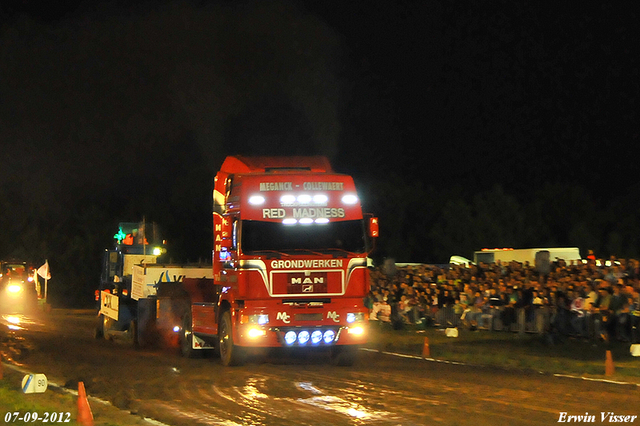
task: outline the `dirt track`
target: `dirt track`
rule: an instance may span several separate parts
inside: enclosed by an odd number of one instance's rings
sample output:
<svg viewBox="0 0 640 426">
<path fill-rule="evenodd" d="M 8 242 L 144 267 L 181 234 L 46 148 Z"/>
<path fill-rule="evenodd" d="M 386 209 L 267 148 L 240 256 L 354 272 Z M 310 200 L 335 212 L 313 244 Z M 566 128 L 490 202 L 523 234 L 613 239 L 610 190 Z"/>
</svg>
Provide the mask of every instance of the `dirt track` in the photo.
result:
<svg viewBox="0 0 640 426">
<path fill-rule="evenodd" d="M 157 350 L 137 350 L 125 344 L 96 340 L 92 336 L 93 317 L 89 312 L 55 311 L 40 321 L 26 324 L 19 332 L 31 350 L 20 355 L 13 353 L 25 369 L 46 373 L 50 380 L 76 387 L 78 381 L 84 381 L 88 393 L 113 402 L 116 406 L 172 425 L 215 424 L 292 425 L 376 424 L 383 425 L 494 425 L 498 424 L 531 425 L 557 423 L 561 415 L 594 415 L 598 425 L 603 413 L 640 415 L 640 388 L 636 387 L 561 378 L 545 375 L 430 362 L 362 351 L 359 365 L 349 368 L 331 367 L 322 356 L 302 359 L 271 358 L 265 363 L 233 368 L 222 368 L 217 358 L 184 359 L 172 352 Z"/>
</svg>

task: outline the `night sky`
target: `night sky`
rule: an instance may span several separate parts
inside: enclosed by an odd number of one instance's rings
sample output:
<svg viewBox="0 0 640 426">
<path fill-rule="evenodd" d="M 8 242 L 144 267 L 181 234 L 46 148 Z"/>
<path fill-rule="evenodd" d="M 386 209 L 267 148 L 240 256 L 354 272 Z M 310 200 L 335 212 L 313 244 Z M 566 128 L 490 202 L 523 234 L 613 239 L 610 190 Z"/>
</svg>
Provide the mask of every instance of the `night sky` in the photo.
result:
<svg viewBox="0 0 640 426">
<path fill-rule="evenodd" d="M 454 1 L 170 1 L 52 2 L 23 0 L 2 2 L 0 15 L 0 142 L 4 159 L 0 165 L 0 256 L 17 255 L 37 260 L 59 255 L 67 262 L 78 255 L 68 247 L 89 241 L 87 248 L 109 246 L 112 229 L 118 221 L 134 221 L 143 216 L 164 225 L 178 255 L 193 258 L 210 251 L 211 180 L 226 154 L 281 155 L 320 154 L 329 156 L 337 171 L 353 174 L 361 188 L 365 207 L 380 216 L 388 239 L 381 238 L 381 254 L 419 262 L 457 248 L 454 243 L 436 249 L 437 243 L 414 241 L 412 250 L 396 253 L 413 229 L 442 224 L 424 236 L 435 240 L 451 216 L 442 214 L 443 206 L 458 213 L 471 206 L 476 217 L 487 192 L 510 199 L 529 212 L 535 200 L 542 216 L 556 208 L 560 219 L 577 228 L 562 237 L 552 235 L 563 226 L 547 225 L 541 237 L 513 241 L 499 236 L 494 243 L 578 245 L 571 236 L 598 247 L 623 247 L 634 255 L 637 243 L 611 244 L 610 228 L 594 235 L 593 227 L 617 212 L 636 210 L 638 145 L 638 48 L 631 31 L 637 22 L 637 6 L 624 2 L 592 2 L 551 6 L 521 1 L 470 2 Z M 576 201 L 576 212 L 563 213 L 559 199 Z M 640 229 L 636 219 L 629 219 L 621 235 Z M 576 224 L 582 214 L 593 215 L 594 221 Z"/>
</svg>

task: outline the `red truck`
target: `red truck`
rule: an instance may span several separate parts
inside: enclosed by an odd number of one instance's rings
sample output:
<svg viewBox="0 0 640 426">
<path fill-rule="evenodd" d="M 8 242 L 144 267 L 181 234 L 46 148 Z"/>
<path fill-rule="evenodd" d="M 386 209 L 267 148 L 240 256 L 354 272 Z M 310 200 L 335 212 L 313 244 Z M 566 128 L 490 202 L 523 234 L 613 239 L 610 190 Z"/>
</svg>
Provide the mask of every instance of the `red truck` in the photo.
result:
<svg viewBox="0 0 640 426">
<path fill-rule="evenodd" d="M 213 278 L 187 278 L 192 275 L 172 273 L 186 278 L 155 284 L 153 291 L 139 299 L 138 318 L 155 318 L 156 326 L 175 332 L 183 354 L 189 356 L 202 349 L 217 348 L 224 366 L 240 365 L 248 354 L 272 348 L 327 350 L 336 365 L 350 365 L 355 361 L 358 347 L 367 341 L 368 312 L 363 301 L 370 287 L 367 261 L 378 233 L 378 219 L 363 213 L 353 180 L 350 176 L 334 172 L 325 157 L 253 157 L 231 156 L 226 158 L 215 178 L 213 196 Z M 166 265 L 145 265 L 140 271 L 170 267 Z M 145 323 L 132 327 L 139 332 L 153 328 Z M 133 281 L 145 282 L 136 277 L 134 268 Z"/>
<path fill-rule="evenodd" d="M 352 364 L 355 358 L 357 346 L 366 342 L 367 309 L 363 303 L 369 289 L 367 259 L 378 233 L 377 218 L 363 215 L 353 179 L 347 175 L 335 173 L 325 157 L 249 157 L 231 156 L 226 158 L 215 178 L 213 198 L 214 204 L 213 220 L 214 230 L 213 271 L 214 282 L 223 287 L 217 305 L 217 315 L 205 314 L 212 307 L 201 304 L 193 306 L 193 332 L 219 335 L 218 347 L 223 364 L 230 365 L 241 363 L 246 348 L 263 347 L 329 347 L 336 364 Z"/>
</svg>

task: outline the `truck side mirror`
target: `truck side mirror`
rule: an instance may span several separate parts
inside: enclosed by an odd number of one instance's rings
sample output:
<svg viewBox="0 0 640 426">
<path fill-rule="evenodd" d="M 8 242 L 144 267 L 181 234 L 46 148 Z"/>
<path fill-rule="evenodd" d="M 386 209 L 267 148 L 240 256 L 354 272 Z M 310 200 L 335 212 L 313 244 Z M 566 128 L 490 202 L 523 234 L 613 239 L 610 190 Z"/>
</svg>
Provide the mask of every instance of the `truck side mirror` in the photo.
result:
<svg viewBox="0 0 640 426">
<path fill-rule="evenodd" d="M 379 235 L 379 231 L 378 218 L 376 217 L 369 217 L 368 227 L 369 235 L 369 236 L 373 238 L 377 238 Z"/>
</svg>

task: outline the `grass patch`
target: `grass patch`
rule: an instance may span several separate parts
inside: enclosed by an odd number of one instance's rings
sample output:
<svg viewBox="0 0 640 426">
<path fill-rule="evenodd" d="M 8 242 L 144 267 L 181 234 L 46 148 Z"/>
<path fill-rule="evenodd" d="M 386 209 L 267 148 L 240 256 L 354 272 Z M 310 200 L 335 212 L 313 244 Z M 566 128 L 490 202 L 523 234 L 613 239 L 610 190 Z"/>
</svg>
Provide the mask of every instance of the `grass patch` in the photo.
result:
<svg viewBox="0 0 640 426">
<path fill-rule="evenodd" d="M 615 378 L 625 378 L 637 382 L 640 377 L 640 358 L 630 356 L 629 350 L 630 344 L 618 342 L 598 342 L 590 340 L 569 338 L 553 340 L 544 335 L 489 331 L 471 331 L 459 328 L 459 338 L 447 338 L 443 329 L 431 328 L 422 329 L 414 326 L 406 326 L 400 330 L 394 330 L 388 323 L 370 322 L 370 341 L 367 347 L 385 351 L 393 351 L 406 354 L 421 355 L 425 339 L 428 338 L 431 357 L 470 364 L 534 370 L 550 373 L 596 376 L 604 376 L 606 351 L 610 350 L 616 367 Z"/>
<path fill-rule="evenodd" d="M 3 368 L 3 377 L 0 381 L 0 424 L 52 424 L 77 425 L 77 397 L 54 387 L 50 387 L 43 393 L 23 394 L 21 386 L 23 374 L 8 368 Z M 92 401 L 91 406 L 95 426 L 146 426 L 150 424 L 139 417 L 131 415 L 114 407 Z M 25 421 L 25 413 L 37 413 L 40 421 Z M 59 420 L 60 413 L 64 413 L 61 421 L 51 421 L 53 412 Z M 5 422 L 5 416 L 14 412 L 19 414 L 15 418 L 11 414 L 11 420 Z M 44 422 L 45 413 L 49 413 L 49 422 Z M 69 417 L 69 422 L 64 421 Z M 66 412 L 70 414 L 67 418 Z"/>
</svg>

